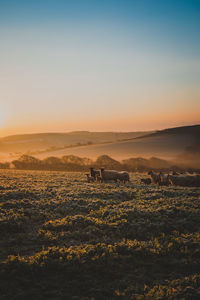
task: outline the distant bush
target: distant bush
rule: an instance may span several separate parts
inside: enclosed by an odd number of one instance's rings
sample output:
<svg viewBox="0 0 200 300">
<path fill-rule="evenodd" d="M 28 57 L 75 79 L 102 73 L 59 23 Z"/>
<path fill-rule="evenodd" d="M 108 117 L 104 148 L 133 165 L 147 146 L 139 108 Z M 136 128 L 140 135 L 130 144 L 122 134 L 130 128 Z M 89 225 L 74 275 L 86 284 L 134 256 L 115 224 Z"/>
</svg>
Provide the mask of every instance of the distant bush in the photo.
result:
<svg viewBox="0 0 200 300">
<path fill-rule="evenodd" d="M 7 163 L 0 163 L 0 169 L 6 169 L 10 168 L 10 164 L 6 162 Z"/>
<path fill-rule="evenodd" d="M 17 160 L 12 161 L 12 165 L 17 169 L 30 169 L 32 170 L 37 169 L 35 170 L 39 169 L 40 169 L 41 163 L 42 162 L 38 159 L 32 156 L 27 155 L 23 155 Z"/>
<path fill-rule="evenodd" d="M 100 168 L 103 167 L 107 169 L 124 170 L 131 172 L 146 172 L 150 170 L 161 171 L 167 171 L 171 170 L 182 171 L 186 170 L 190 171 L 192 170 L 196 170 L 196 165 L 195 168 L 184 167 L 184 165 L 176 164 L 172 162 L 155 157 L 148 159 L 140 157 L 126 159 L 121 162 L 114 159 L 107 155 L 101 155 L 94 161 L 88 158 L 82 158 L 77 156 L 71 155 L 60 157 L 53 157 L 55 156 L 48 157 L 42 160 L 38 159 L 33 156 L 27 155 L 22 155 L 18 160 L 14 160 L 10 163 L 0 163 L 0 168 L 5 169 L 12 168 L 24 170 L 35 170 L 74 171 L 88 171 L 90 167 Z"/>
<path fill-rule="evenodd" d="M 101 155 L 103 156 L 99 156 L 96 161 L 95 164 L 98 167 L 103 167 L 111 169 L 120 169 L 122 168 L 122 164 L 116 160 L 115 160 L 109 156 L 107 155 Z"/>
<path fill-rule="evenodd" d="M 146 171 L 154 169 L 155 170 L 160 170 L 169 169 L 171 166 L 170 162 L 169 162 L 165 160 L 154 157 L 147 159 L 139 157 L 140 158 L 132 158 L 124 160 L 123 159 L 123 163 L 126 169 L 137 171 Z"/>
<path fill-rule="evenodd" d="M 81 158 L 77 156 L 72 155 L 66 156 L 60 157 L 62 158 L 54 157 L 55 156 L 48 157 L 42 160 L 40 160 L 32 156 L 27 155 L 23 155 L 17 160 L 12 161 L 12 164 L 14 168 L 19 169 L 42 170 L 47 170 L 74 171 L 83 171 L 88 170 L 88 166 L 92 166 L 93 161 L 87 158 Z"/>
<path fill-rule="evenodd" d="M 77 156 L 71 155 L 67 155 L 69 156 L 63 156 L 61 159 L 61 161 L 65 164 L 70 164 L 68 163 L 73 164 L 85 166 L 83 165 L 89 165 L 93 163 L 91 159 L 87 158 L 81 158 Z"/>
</svg>

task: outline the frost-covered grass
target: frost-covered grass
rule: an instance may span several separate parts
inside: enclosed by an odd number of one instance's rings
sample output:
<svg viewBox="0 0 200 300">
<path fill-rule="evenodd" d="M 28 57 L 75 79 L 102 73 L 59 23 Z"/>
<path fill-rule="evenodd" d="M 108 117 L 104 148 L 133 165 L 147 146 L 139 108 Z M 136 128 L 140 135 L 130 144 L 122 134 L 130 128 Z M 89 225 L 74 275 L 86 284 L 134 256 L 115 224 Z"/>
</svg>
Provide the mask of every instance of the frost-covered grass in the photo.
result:
<svg viewBox="0 0 200 300">
<path fill-rule="evenodd" d="M 200 189 L 196 188 L 145 186 L 140 184 L 140 178 L 147 175 L 131 174 L 131 183 L 124 184 L 118 183 L 87 183 L 84 174 L 77 173 L 27 171 L 0 171 L 0 242 L 1 258 L 0 281 L 0 299 L 177 299 L 200 299 Z"/>
</svg>

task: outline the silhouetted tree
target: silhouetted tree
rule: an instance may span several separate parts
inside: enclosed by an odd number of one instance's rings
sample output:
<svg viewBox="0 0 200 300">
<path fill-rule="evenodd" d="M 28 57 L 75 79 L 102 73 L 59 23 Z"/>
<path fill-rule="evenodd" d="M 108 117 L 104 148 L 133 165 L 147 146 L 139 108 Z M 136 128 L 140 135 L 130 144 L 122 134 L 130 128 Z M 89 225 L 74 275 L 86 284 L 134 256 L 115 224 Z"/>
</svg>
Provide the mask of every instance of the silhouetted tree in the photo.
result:
<svg viewBox="0 0 200 300">
<path fill-rule="evenodd" d="M 116 160 L 115 160 L 109 156 L 107 155 L 102 155 L 98 157 L 95 163 L 96 166 L 98 167 L 102 167 L 112 169 L 121 169 L 122 167 L 120 163 Z"/>
</svg>

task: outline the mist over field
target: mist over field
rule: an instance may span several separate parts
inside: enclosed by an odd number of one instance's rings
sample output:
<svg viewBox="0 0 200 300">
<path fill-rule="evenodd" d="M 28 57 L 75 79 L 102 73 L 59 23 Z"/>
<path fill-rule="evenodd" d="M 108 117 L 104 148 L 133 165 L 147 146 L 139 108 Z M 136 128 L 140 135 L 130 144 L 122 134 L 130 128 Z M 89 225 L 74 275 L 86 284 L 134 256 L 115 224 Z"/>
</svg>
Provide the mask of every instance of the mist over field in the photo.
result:
<svg viewBox="0 0 200 300">
<path fill-rule="evenodd" d="M 43 160 L 49 157 L 55 157 L 60 158 L 71 155 L 83 158 L 87 158 L 94 161 L 99 157 L 106 154 L 116 160 L 121 161 L 132 158 L 140 158 L 149 159 L 155 157 L 165 160 L 170 161 L 171 165 L 176 164 L 191 167 L 198 167 L 200 160 L 200 146 L 199 142 L 200 132 L 200 125 L 189 126 L 179 127 L 151 132 L 127 132 L 122 133 L 114 132 L 90 132 L 84 131 L 80 132 L 60 133 L 46 133 L 8 136 L 0 139 L 0 158 L 3 163 L 12 161 L 18 159 L 23 155 L 27 155 L 35 157 L 38 159 Z"/>
</svg>

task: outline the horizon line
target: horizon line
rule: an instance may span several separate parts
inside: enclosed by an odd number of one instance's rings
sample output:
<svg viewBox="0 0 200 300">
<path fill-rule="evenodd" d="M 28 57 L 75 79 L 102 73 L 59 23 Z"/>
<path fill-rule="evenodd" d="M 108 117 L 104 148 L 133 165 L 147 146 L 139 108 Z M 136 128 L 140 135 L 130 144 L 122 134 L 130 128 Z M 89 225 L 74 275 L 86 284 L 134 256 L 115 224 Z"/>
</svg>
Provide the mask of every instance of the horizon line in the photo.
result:
<svg viewBox="0 0 200 300">
<path fill-rule="evenodd" d="M 154 132 L 161 131 L 169 129 L 187 127 L 200 126 L 200 120 L 199 123 L 192 124 L 188 125 L 174 126 L 170 127 L 166 127 L 158 129 L 141 130 L 123 131 L 125 130 L 120 131 L 110 130 L 104 131 L 98 130 L 94 131 L 86 130 L 78 130 L 62 131 L 58 131 L 52 132 L 54 131 L 38 132 L 20 133 L 13 134 L 1 136 L 0 134 L 0 139 L 2 139 L 8 137 L 24 135 L 32 135 L 51 134 L 65 134 L 82 132 L 93 133 L 124 133 L 149 132 Z"/>
</svg>

